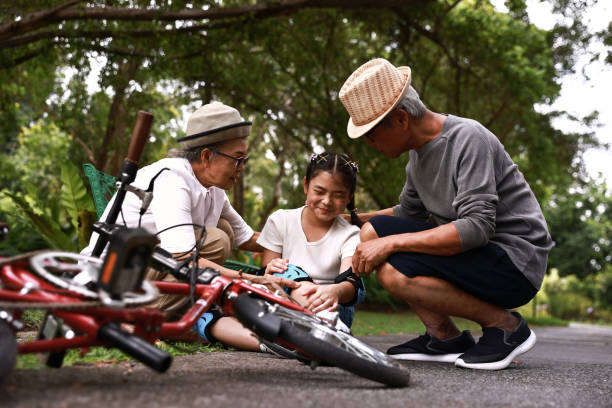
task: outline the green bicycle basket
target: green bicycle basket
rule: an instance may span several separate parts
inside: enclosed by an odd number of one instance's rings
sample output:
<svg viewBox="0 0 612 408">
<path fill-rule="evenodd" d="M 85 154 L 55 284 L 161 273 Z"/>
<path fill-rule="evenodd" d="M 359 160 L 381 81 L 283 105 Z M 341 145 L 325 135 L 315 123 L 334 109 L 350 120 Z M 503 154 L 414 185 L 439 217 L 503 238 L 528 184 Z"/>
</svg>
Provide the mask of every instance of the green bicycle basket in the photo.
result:
<svg viewBox="0 0 612 408">
<path fill-rule="evenodd" d="M 98 219 L 101 217 L 108 203 L 116 190 L 116 178 L 108 174 L 98 170 L 90 163 L 84 163 L 82 166 L 91 186 L 92 193 Z"/>
</svg>

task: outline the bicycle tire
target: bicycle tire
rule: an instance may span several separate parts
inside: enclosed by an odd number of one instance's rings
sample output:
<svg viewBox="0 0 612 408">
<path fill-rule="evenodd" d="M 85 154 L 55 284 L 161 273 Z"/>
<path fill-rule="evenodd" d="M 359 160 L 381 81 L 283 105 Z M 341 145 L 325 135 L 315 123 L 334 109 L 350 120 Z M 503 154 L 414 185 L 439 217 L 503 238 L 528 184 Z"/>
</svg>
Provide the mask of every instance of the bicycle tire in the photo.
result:
<svg viewBox="0 0 612 408">
<path fill-rule="evenodd" d="M 7 322 L 0 319 L 0 385 L 4 380 L 12 371 L 16 363 L 18 351 L 15 335 Z"/>
<path fill-rule="evenodd" d="M 269 328 L 279 323 L 269 324 L 270 321 L 280 320 L 280 326 L 277 337 L 283 341 L 290 344 L 310 357 L 315 361 L 331 364 L 359 376 L 393 387 L 406 387 L 409 383 L 409 374 L 399 363 L 380 351 L 362 342 L 351 335 L 340 331 L 326 322 L 321 320 L 314 316 L 292 310 L 276 304 L 272 304 L 265 300 L 252 297 L 247 294 L 242 294 L 234 302 L 234 310 L 237 318 L 248 328 L 263 337 L 269 337 Z"/>
</svg>

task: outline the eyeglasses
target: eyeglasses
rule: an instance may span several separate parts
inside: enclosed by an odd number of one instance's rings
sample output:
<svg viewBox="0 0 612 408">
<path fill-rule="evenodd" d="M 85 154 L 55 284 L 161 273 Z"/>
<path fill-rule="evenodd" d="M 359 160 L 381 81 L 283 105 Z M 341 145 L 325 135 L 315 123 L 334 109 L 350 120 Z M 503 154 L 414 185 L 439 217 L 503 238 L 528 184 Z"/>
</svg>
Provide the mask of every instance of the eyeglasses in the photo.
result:
<svg viewBox="0 0 612 408">
<path fill-rule="evenodd" d="M 219 151 L 216 151 L 216 153 L 229 158 L 235 160 L 236 169 L 241 167 L 247 163 L 249 159 L 249 156 L 236 157 Z"/>
</svg>

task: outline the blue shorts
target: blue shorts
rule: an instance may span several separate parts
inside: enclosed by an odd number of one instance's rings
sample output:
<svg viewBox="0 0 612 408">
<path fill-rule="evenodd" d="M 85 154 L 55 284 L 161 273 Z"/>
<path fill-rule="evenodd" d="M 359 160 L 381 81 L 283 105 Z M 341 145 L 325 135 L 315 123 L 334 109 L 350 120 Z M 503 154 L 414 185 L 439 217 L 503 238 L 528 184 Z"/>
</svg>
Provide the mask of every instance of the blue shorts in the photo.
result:
<svg viewBox="0 0 612 408">
<path fill-rule="evenodd" d="M 450 256 L 444 256 L 405 252 L 395 253 L 387 258 L 387 262 L 401 273 L 410 278 L 418 276 L 429 276 L 444 280 L 452 284 L 461 290 L 481 300 L 505 309 L 515 308 L 527 303 L 536 295 L 537 291 L 529 281 L 515 266 L 502 248 L 493 243 L 489 243 L 484 246 Z M 390 216 L 383 215 L 374 217 L 369 220 L 379 237 L 411 232 L 416 232 L 434 228 L 431 224 Z"/>
</svg>

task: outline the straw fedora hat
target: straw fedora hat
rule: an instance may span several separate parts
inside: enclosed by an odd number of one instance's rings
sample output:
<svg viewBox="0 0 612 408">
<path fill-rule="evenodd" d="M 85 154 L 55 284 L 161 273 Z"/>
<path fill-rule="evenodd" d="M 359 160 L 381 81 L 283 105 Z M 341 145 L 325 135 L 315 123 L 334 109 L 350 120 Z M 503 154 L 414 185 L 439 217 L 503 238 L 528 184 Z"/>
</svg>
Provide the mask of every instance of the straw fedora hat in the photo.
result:
<svg viewBox="0 0 612 408">
<path fill-rule="evenodd" d="M 177 140 L 183 150 L 187 150 L 219 142 L 233 139 L 246 137 L 250 134 L 252 122 L 244 120 L 236 109 L 218 102 L 212 102 L 201 107 L 194 112 L 188 120 L 186 130 L 186 136 Z"/>
<path fill-rule="evenodd" d="M 357 138 L 363 135 L 383 119 L 401 100 L 409 88 L 411 81 L 411 68 L 402 66 L 397 68 L 384 58 L 378 58 L 367 62 L 351 74 L 340 89 L 339 97 L 350 116 L 347 127 L 347 133 L 350 138 Z"/>
</svg>

